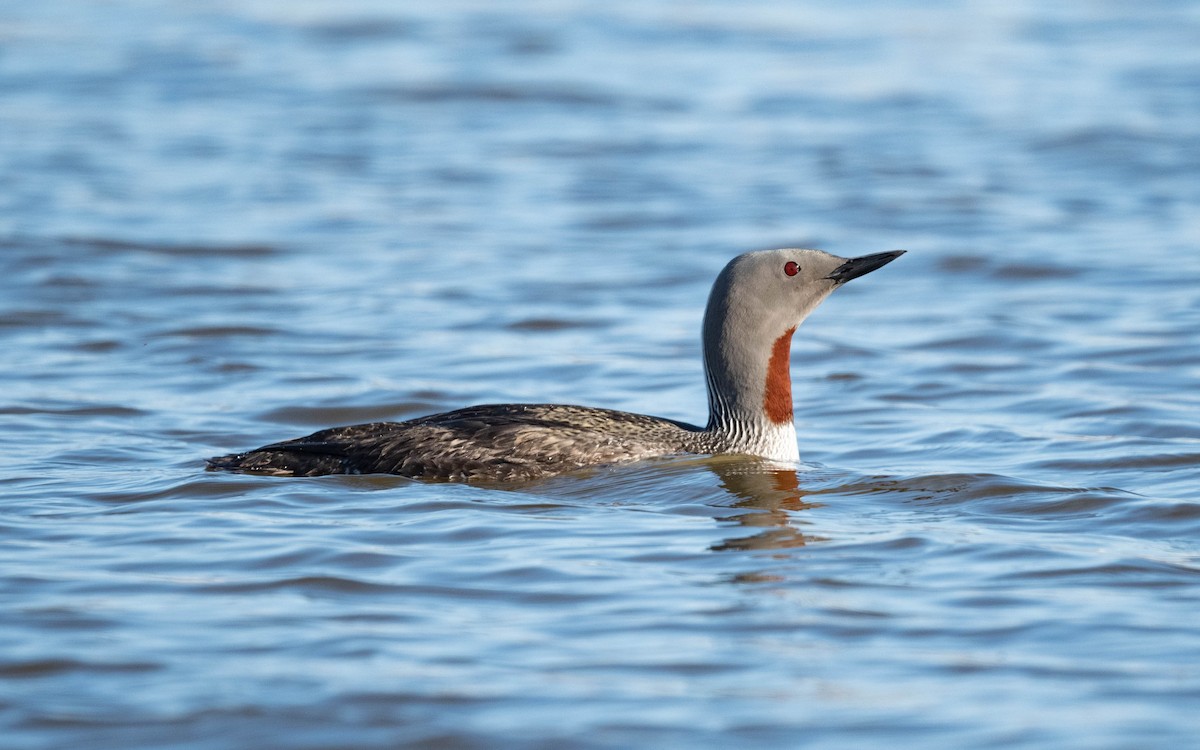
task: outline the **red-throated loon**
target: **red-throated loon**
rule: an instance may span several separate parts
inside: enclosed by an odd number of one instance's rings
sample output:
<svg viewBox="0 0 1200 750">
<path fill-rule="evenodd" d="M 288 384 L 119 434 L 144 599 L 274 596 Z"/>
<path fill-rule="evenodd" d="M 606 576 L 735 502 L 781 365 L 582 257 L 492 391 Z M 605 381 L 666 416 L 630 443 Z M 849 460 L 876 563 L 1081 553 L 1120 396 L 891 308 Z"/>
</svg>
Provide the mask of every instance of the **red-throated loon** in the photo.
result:
<svg viewBox="0 0 1200 750">
<path fill-rule="evenodd" d="M 305 437 L 271 444 L 251 451 L 209 459 L 208 469 L 285 476 L 385 473 L 425 479 L 470 480 L 532 479 L 594 465 L 620 463 L 676 454 L 743 454 L 780 462 L 799 462 L 789 367 L 791 338 L 797 326 L 838 286 L 890 263 L 905 251 L 890 251 L 848 260 L 814 249 L 784 249 L 744 253 L 728 263 L 715 281 L 704 316 L 702 338 L 710 417 L 705 427 L 650 416 L 583 406 L 535 404 L 480 405 L 400 422 L 381 422 L 325 429 Z"/>
</svg>

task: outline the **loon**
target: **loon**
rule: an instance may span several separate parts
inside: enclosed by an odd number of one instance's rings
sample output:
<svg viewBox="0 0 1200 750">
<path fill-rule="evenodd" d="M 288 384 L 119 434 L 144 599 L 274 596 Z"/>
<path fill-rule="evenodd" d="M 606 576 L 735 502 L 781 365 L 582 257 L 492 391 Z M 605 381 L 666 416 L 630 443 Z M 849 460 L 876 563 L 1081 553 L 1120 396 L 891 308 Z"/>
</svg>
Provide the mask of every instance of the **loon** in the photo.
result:
<svg viewBox="0 0 1200 750">
<path fill-rule="evenodd" d="M 742 454 L 781 463 L 799 463 L 790 378 L 790 343 L 796 327 L 833 291 L 846 282 L 880 268 L 906 252 L 899 250 L 846 259 L 816 249 L 781 249 L 747 252 L 732 259 L 717 277 L 709 297 L 702 327 L 703 358 L 710 416 L 705 427 L 662 418 L 607 409 L 555 404 L 506 404 L 474 406 L 399 422 L 380 422 L 330 428 L 299 438 L 270 444 L 250 451 L 208 459 L 208 470 L 297 477 L 337 474 L 393 474 L 425 480 L 460 481 L 532 480 L 586 467 L 683 454 Z"/>
</svg>

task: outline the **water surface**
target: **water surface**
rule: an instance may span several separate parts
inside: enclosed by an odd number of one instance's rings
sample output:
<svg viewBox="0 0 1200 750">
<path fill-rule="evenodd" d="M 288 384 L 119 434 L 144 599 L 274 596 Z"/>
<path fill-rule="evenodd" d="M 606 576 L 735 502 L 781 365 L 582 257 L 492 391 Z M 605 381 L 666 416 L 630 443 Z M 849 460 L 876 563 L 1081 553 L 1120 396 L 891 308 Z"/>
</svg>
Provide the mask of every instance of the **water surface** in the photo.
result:
<svg viewBox="0 0 1200 750">
<path fill-rule="evenodd" d="M 444 747 L 1185 747 L 1200 733 L 1200 212 L 1200 18 L 1193 4 L 921 2 L 805 5 L 540 2 L 518 11 L 466 0 L 419 8 L 389 3 L 47 2 L 0 8 L 0 484 L 0 726 L 6 747 Z M 792 364 L 803 467 L 782 472 L 731 459 L 670 459 L 505 487 L 426 484 L 393 477 L 261 478 L 204 473 L 202 458 L 343 423 L 403 418 L 485 401 L 566 401 L 704 421 L 698 324 L 711 278 L 738 251 L 811 244 L 845 256 L 905 247 L 903 259 L 837 292 L 796 334 Z"/>
</svg>

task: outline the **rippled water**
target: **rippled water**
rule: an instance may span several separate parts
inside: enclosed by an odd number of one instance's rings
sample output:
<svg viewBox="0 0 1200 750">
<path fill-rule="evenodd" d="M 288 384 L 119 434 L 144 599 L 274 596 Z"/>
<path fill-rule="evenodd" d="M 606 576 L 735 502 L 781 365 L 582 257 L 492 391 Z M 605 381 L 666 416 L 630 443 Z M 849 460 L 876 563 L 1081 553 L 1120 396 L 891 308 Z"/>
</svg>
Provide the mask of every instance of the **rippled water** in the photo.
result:
<svg viewBox="0 0 1200 750">
<path fill-rule="evenodd" d="M 0 5 L 0 484 L 0 729 L 5 747 L 482 747 L 1188 747 L 1200 730 L 1200 90 L 1200 14 L 1193 2 L 1043 4 L 1027 2 L 724 4 L 541 2 L 516 10 L 489 3 L 44 2 Z M 407 417 L 483 401 L 566 401 L 704 420 L 698 322 L 709 283 L 728 257 L 749 248 L 812 244 L 845 256 L 905 247 L 904 259 L 838 292 L 797 332 L 793 362 L 803 470 L 777 473 L 731 459 L 668 460 L 505 488 L 423 483 L 391 477 L 262 478 L 204 473 L 202 458 L 342 423 Z"/>
</svg>

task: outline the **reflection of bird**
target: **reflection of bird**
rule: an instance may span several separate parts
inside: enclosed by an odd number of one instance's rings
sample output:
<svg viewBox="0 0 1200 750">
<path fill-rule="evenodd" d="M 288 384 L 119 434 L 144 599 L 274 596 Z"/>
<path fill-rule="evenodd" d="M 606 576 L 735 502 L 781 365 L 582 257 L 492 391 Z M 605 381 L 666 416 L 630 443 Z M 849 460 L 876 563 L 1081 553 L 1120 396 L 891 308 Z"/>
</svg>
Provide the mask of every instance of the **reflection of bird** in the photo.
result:
<svg viewBox="0 0 1200 750">
<path fill-rule="evenodd" d="M 787 249 L 746 253 L 732 260 L 718 276 L 709 298 L 702 330 L 710 415 L 706 428 L 660 418 L 603 409 L 564 405 L 514 404 L 476 406 L 401 422 L 364 424 L 322 430 L 306 437 L 267 445 L 252 451 L 209 459 L 208 468 L 284 476 L 310 476 L 339 473 L 389 473 L 427 479 L 492 480 L 535 478 L 592 465 L 631 461 L 672 454 L 746 454 L 784 462 L 798 461 L 789 369 L 790 341 L 796 326 L 839 285 L 883 266 L 904 252 L 892 251 L 846 260 L 815 249 Z"/>
<path fill-rule="evenodd" d="M 809 502 L 805 498 L 809 493 L 802 489 L 796 469 L 783 467 L 769 462 L 743 461 L 724 461 L 714 458 L 709 465 L 720 478 L 721 485 L 737 499 L 732 506 L 742 512 L 717 519 L 756 531 L 750 536 L 731 538 L 711 548 L 716 551 L 727 550 L 772 550 L 799 547 L 818 539 L 804 534 L 793 525 L 795 512 L 821 507 L 820 503 Z"/>
</svg>

